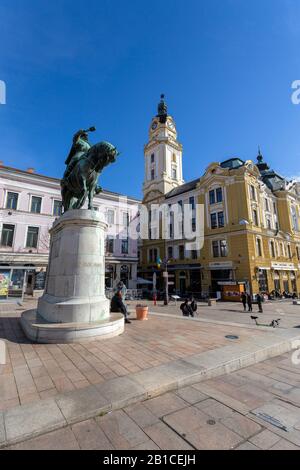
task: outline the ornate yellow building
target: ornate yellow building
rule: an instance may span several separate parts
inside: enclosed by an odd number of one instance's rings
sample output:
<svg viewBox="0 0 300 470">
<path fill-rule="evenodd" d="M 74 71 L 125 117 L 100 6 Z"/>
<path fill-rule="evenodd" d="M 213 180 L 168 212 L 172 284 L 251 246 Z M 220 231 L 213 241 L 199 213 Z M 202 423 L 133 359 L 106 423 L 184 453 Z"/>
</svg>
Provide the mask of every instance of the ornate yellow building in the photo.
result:
<svg viewBox="0 0 300 470">
<path fill-rule="evenodd" d="M 143 187 L 143 204 L 148 208 L 150 215 L 149 239 L 142 242 L 140 275 L 151 280 L 155 271 L 158 291 L 164 287 L 163 274 L 164 266 L 158 267 L 160 260 L 167 262 L 167 269 L 170 275 L 170 289 L 179 293 L 188 293 L 225 295 L 225 291 L 237 292 L 242 285 L 251 293 L 276 291 L 300 292 L 300 183 L 287 180 L 268 167 L 259 151 L 256 163 L 235 158 L 224 161 L 211 163 L 202 176 L 184 184 L 182 172 L 182 146 L 177 140 L 177 134 L 174 120 L 167 112 L 163 96 L 158 107 L 158 113 L 151 121 L 149 133 L 149 141 L 145 146 L 145 179 Z M 190 209 L 189 223 L 195 234 L 204 229 L 204 243 L 201 249 L 193 249 L 192 245 L 184 238 L 176 238 L 176 226 L 185 222 L 170 212 L 168 220 L 167 237 L 155 205 L 162 205 L 170 211 L 177 205 L 183 207 L 187 205 Z M 197 213 L 204 207 L 204 215 L 200 228 Z M 152 224 L 155 217 L 158 222 Z"/>
</svg>

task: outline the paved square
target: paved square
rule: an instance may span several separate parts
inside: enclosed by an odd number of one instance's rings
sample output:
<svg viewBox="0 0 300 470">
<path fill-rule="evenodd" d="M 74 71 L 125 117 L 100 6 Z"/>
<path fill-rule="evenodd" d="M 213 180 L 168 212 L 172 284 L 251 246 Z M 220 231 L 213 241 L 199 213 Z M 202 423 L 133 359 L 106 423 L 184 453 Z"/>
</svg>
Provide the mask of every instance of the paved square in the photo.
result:
<svg viewBox="0 0 300 470">
<path fill-rule="evenodd" d="M 174 317 L 150 315 L 148 321 L 132 321 L 132 325 L 127 325 L 123 335 L 107 340 L 96 340 L 70 344 L 32 344 L 25 337 L 19 323 L 20 314 L 25 309 L 34 307 L 35 301 L 26 301 L 23 308 L 17 307 L 14 311 L 0 312 L 0 337 L 7 340 L 7 365 L 0 365 L 0 411 L 47 398 L 52 398 L 59 394 L 97 384 L 104 384 L 108 380 L 147 370 L 153 367 L 163 365 L 176 360 L 232 344 L 234 342 L 224 337 L 230 333 L 240 336 L 233 344 L 241 344 L 254 334 L 253 330 L 236 326 L 196 322 Z M 263 337 L 266 333 L 259 331 L 254 335 Z"/>
</svg>

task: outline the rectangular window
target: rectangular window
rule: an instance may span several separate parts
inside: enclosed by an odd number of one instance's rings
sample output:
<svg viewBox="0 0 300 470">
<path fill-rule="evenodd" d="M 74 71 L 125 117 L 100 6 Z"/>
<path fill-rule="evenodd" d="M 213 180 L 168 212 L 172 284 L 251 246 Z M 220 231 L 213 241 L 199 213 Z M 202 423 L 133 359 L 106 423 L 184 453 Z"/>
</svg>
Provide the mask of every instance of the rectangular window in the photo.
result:
<svg viewBox="0 0 300 470">
<path fill-rule="evenodd" d="M 223 210 L 222 212 L 218 212 L 218 227 L 224 227 L 224 215 Z"/>
<path fill-rule="evenodd" d="M 173 179 L 177 179 L 177 172 L 176 168 L 172 168 L 172 177 Z"/>
<path fill-rule="evenodd" d="M 151 154 L 151 163 L 154 163 L 155 159 L 155 154 L 153 154 L 155 153 Z"/>
<path fill-rule="evenodd" d="M 265 210 L 268 211 L 269 211 L 269 203 L 268 199 L 265 198 Z"/>
<path fill-rule="evenodd" d="M 173 257 L 173 247 L 169 246 L 168 249 L 168 259 L 174 258 Z"/>
<path fill-rule="evenodd" d="M 277 203 L 273 202 L 273 210 L 274 214 L 277 214 L 277 211 L 276 204 Z"/>
<path fill-rule="evenodd" d="M 54 200 L 53 211 L 53 215 L 56 216 L 60 216 L 62 213 L 62 201 L 56 200 Z"/>
<path fill-rule="evenodd" d="M 1 245 L 3 246 L 12 247 L 13 243 L 14 231 L 15 226 L 13 225 L 7 224 L 3 224 L 2 230 L 1 241 Z"/>
<path fill-rule="evenodd" d="M 195 198 L 193 197 L 189 197 L 189 201 L 190 209 L 194 210 L 195 208 Z"/>
<path fill-rule="evenodd" d="M 215 204 L 216 200 L 215 202 L 215 192 L 214 190 L 210 190 L 209 193 L 209 200 L 210 204 Z"/>
<path fill-rule="evenodd" d="M 217 203 L 222 202 L 223 199 L 222 194 L 222 188 L 217 188 L 216 191 L 216 199 Z"/>
<path fill-rule="evenodd" d="M 300 261 L 300 249 L 298 245 L 296 248 L 297 259 Z"/>
<path fill-rule="evenodd" d="M 257 252 L 257 256 L 261 257 L 262 255 L 262 250 L 261 239 L 259 238 L 256 239 Z"/>
<path fill-rule="evenodd" d="M 109 224 L 114 224 L 115 213 L 114 210 L 109 210 L 111 209 L 107 210 L 106 217 L 108 225 Z"/>
<path fill-rule="evenodd" d="M 153 261 L 153 251 L 151 248 L 149 251 L 149 262 L 152 263 Z"/>
<path fill-rule="evenodd" d="M 107 236 L 106 241 L 106 249 L 107 253 L 108 253 L 112 254 L 114 251 L 114 238 L 111 236 Z"/>
<path fill-rule="evenodd" d="M 128 254 L 128 239 L 122 239 L 122 243 L 121 250 L 122 254 Z"/>
<path fill-rule="evenodd" d="M 155 170 L 153 169 L 151 169 L 151 180 L 154 180 L 155 178 Z"/>
<path fill-rule="evenodd" d="M 253 209 L 252 214 L 253 212 L 253 224 L 257 226 L 258 226 L 258 214 L 256 209 Z"/>
<path fill-rule="evenodd" d="M 212 213 L 211 216 L 211 228 L 214 229 L 218 227 L 217 220 L 217 215 L 216 213 Z"/>
<path fill-rule="evenodd" d="M 37 227 L 30 227 L 29 225 L 27 232 L 26 248 L 37 248 L 38 240 L 39 228 Z"/>
<path fill-rule="evenodd" d="M 192 250 L 191 254 L 191 258 L 194 260 L 197 259 L 198 254 L 197 256 L 197 250 Z"/>
<path fill-rule="evenodd" d="M 15 210 L 17 209 L 18 197 L 18 193 L 8 192 L 7 195 L 6 207 L 7 209 L 11 209 Z"/>
<path fill-rule="evenodd" d="M 179 259 L 182 260 L 185 258 L 184 247 L 184 245 L 179 245 Z"/>
<path fill-rule="evenodd" d="M 219 241 L 213 241 L 212 244 L 213 253 L 213 257 L 219 257 Z"/>
<path fill-rule="evenodd" d="M 126 212 L 124 212 L 123 215 L 123 225 L 126 227 L 130 226 L 129 225 L 129 214 Z"/>
<path fill-rule="evenodd" d="M 42 198 L 40 197 L 32 196 L 31 205 L 31 212 L 34 213 L 40 213 L 41 211 L 41 204 Z"/>
<path fill-rule="evenodd" d="M 271 221 L 269 217 L 266 219 L 267 224 L 267 228 L 270 229 L 271 229 Z"/>
<path fill-rule="evenodd" d="M 288 257 L 291 258 L 292 258 L 291 247 L 288 243 L 287 248 L 288 246 Z"/>
<path fill-rule="evenodd" d="M 270 242 L 271 255 L 274 259 L 275 257 L 275 246 L 273 241 Z"/>
<path fill-rule="evenodd" d="M 220 243 L 220 251 L 221 257 L 226 257 L 228 253 L 227 248 L 227 241 L 225 240 L 221 240 Z"/>
<path fill-rule="evenodd" d="M 256 194 L 255 187 L 252 185 L 250 185 L 250 196 L 252 200 L 256 201 Z"/>
<path fill-rule="evenodd" d="M 193 217 L 191 222 L 192 226 L 192 231 L 195 232 L 196 230 L 196 219 L 197 218 Z"/>
</svg>

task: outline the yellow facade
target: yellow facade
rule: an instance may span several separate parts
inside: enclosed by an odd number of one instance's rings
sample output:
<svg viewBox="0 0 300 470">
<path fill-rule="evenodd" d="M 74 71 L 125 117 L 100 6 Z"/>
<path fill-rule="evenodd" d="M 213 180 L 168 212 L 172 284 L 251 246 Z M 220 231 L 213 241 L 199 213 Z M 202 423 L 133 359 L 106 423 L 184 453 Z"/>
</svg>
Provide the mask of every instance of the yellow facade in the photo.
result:
<svg viewBox="0 0 300 470">
<path fill-rule="evenodd" d="M 181 221 L 168 219 L 170 225 L 169 238 L 165 237 L 161 223 L 151 234 L 152 239 L 142 239 L 140 275 L 150 281 L 156 272 L 158 290 L 164 290 L 163 270 L 167 269 L 171 275 L 170 290 L 181 294 L 188 293 L 205 296 L 213 294 L 218 296 L 222 294 L 223 286 L 243 284 L 250 293 L 280 291 L 300 293 L 300 183 L 287 181 L 268 167 L 259 151 L 256 163 L 233 158 L 221 163 L 217 162 L 211 163 L 202 176 L 188 183 L 184 183 L 182 171 L 182 146 L 177 140 L 177 132 L 173 118 L 167 114 L 167 107 L 164 101 L 160 102 L 157 115 L 151 121 L 149 132 L 149 141 L 145 146 L 145 178 L 143 188 L 144 195 L 143 204 L 153 214 L 153 204 L 168 206 L 169 215 L 173 211 L 172 207 L 192 205 L 190 220 L 198 235 L 204 229 L 204 243 L 201 249 L 192 250 L 185 236 L 175 239 L 174 228 Z M 202 220 L 195 221 L 195 215 L 204 209 Z M 167 261 L 167 266 L 156 264 L 159 259 Z"/>
<path fill-rule="evenodd" d="M 174 274 L 175 289 L 180 292 L 180 278 L 185 273 L 185 281 L 186 292 L 194 292 L 190 285 L 191 265 L 200 266 L 199 273 L 202 295 L 208 295 L 218 291 L 222 292 L 222 284 L 235 283 L 245 283 L 245 287 L 252 293 L 263 292 L 270 292 L 274 290 L 293 292 L 300 292 L 300 232 L 293 227 L 291 215 L 291 202 L 295 205 L 297 218 L 299 224 L 300 200 L 296 183 L 284 190 L 272 191 L 263 182 L 258 167 L 249 160 L 236 169 L 223 168 L 220 164 L 214 163 L 210 165 L 197 184 L 197 202 L 204 205 L 205 220 L 204 245 L 198 254 L 196 259 L 192 259 L 187 253 L 183 259 L 171 259 L 168 264 L 168 270 Z M 213 188 L 222 188 L 223 201 L 220 207 L 224 212 L 225 222 L 223 228 L 211 228 L 210 223 L 211 208 L 208 199 L 209 192 Z M 158 247 L 158 255 L 162 260 L 166 255 L 166 244 L 170 245 L 170 241 L 160 240 L 148 240 L 143 242 L 142 251 L 142 270 L 150 267 L 155 270 L 156 264 L 155 259 L 150 265 L 146 255 L 153 246 Z M 212 250 L 212 241 L 226 240 L 227 250 L 227 256 L 215 256 Z M 266 225 L 266 217 L 265 202 L 268 198 L 269 212 L 277 222 L 271 221 L 271 228 Z M 231 271 L 228 280 L 221 279 L 220 271 Z M 255 188 L 256 201 L 251 199 L 251 186 Z M 258 221 L 253 220 L 252 209 L 257 211 Z M 173 240 L 174 246 L 183 241 Z M 271 241 L 275 245 L 272 252 Z M 257 247 L 260 239 L 260 249 Z"/>
</svg>

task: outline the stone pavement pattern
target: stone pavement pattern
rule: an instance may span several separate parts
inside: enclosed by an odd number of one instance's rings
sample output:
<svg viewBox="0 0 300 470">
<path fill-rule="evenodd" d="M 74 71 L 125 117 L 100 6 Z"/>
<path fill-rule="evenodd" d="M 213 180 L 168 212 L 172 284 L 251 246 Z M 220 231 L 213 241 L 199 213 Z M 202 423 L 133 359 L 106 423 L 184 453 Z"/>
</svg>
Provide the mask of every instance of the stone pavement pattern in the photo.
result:
<svg viewBox="0 0 300 470">
<path fill-rule="evenodd" d="M 20 327 L 19 320 L 22 310 L 34 307 L 35 303 L 31 301 L 13 311 L 7 312 L 0 312 L 0 338 L 5 338 L 7 343 L 8 360 L 6 365 L 0 365 L 0 411 L 44 399 L 54 397 L 59 394 L 101 383 L 114 378 L 124 376 L 207 351 L 224 346 L 229 344 L 229 340 L 224 337 L 228 334 L 236 334 L 240 336 L 237 343 L 241 343 L 253 334 L 253 330 L 223 325 L 215 325 L 193 322 L 188 319 L 173 319 L 155 316 L 151 316 L 147 322 L 132 321 L 132 325 L 127 325 L 125 334 L 109 340 L 84 341 L 80 343 L 66 344 L 32 344 L 25 337 Z M 256 335 L 264 334 L 259 330 Z"/>
<path fill-rule="evenodd" d="M 280 327 L 289 328 L 300 327 L 300 305 L 293 305 L 291 298 L 275 301 L 266 301 L 263 305 L 263 314 L 258 313 L 258 308 L 256 304 L 253 304 L 253 313 L 243 312 L 243 305 L 239 302 L 218 302 L 214 305 L 210 307 L 207 306 L 207 302 L 198 302 L 198 306 L 196 318 L 224 322 L 231 322 L 246 325 L 255 325 L 255 321 L 251 320 L 250 315 L 258 315 L 260 323 L 269 324 L 274 319 L 281 318 Z M 180 309 L 181 300 L 176 303 L 172 301 L 168 306 L 164 306 L 160 300 L 155 307 L 152 301 L 142 301 L 148 305 L 151 312 L 167 313 L 173 315 L 182 316 Z M 134 300 L 127 303 L 133 307 L 135 304 Z"/>
<path fill-rule="evenodd" d="M 290 352 L 282 355 L 226 375 L 185 387 L 145 401 L 137 403 L 92 419 L 88 419 L 9 447 L 11 449 L 87 449 L 110 450 L 117 449 L 152 450 L 235 449 L 239 450 L 276 449 L 300 450 L 300 365 L 293 365 Z M 265 411 L 277 419 L 277 426 L 262 419 L 256 415 Z M 287 430 L 281 429 L 278 425 L 285 426 Z"/>
</svg>

